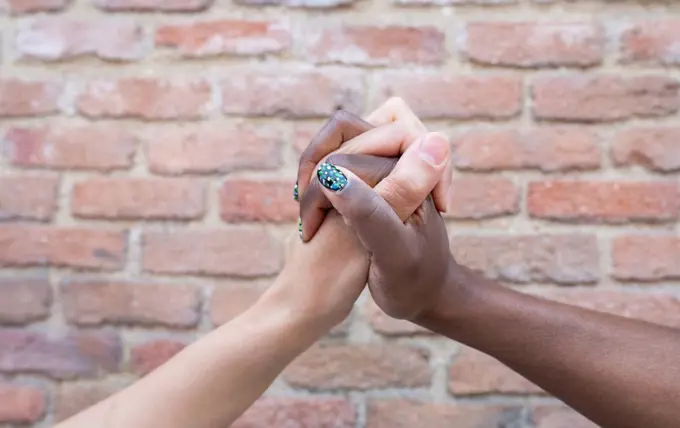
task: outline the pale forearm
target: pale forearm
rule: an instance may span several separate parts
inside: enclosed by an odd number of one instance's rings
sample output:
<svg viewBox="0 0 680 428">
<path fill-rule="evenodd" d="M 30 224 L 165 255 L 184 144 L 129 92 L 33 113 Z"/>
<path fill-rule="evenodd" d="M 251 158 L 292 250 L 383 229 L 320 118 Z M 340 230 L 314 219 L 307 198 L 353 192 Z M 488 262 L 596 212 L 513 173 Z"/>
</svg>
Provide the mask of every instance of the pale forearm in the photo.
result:
<svg viewBox="0 0 680 428">
<path fill-rule="evenodd" d="M 315 341 L 319 333 L 313 329 L 302 319 L 277 301 L 276 292 L 267 294 L 244 314 L 214 331 L 178 354 L 164 365 L 127 389 L 62 424 L 58 428 L 104 427 L 117 428 L 154 428 L 159 427 L 172 428 L 228 426 L 262 394 L 284 368 L 299 354 Z"/>
<path fill-rule="evenodd" d="M 457 291 L 456 296 L 465 302 L 449 302 L 441 305 L 437 315 L 424 318 L 419 322 L 425 326 L 493 356 L 602 426 L 619 428 L 644 426 L 675 427 L 680 423 L 680 409 L 675 403 L 680 402 L 680 331 L 539 299 L 501 287 L 469 271 L 460 273 L 458 280 L 467 281 L 467 292 Z"/>
</svg>

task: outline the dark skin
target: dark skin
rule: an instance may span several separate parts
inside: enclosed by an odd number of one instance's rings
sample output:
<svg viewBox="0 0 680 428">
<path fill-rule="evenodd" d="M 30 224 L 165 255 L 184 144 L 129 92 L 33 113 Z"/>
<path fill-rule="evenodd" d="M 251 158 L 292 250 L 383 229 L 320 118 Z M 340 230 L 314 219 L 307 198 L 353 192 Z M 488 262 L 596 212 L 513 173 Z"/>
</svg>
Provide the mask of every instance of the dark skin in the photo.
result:
<svg viewBox="0 0 680 428">
<path fill-rule="evenodd" d="M 348 222 L 370 254 L 369 288 L 377 304 L 389 315 L 408 320 L 494 357 L 600 426 L 607 428 L 668 428 L 680 426 L 680 332 L 673 329 L 544 300 L 511 290 L 457 263 L 449 251 L 447 233 L 442 220 L 429 197 L 410 217 L 402 220 L 372 188 L 376 179 L 366 183 L 353 173 L 351 158 L 343 162 L 348 180 L 347 186 L 336 193 L 318 185 L 312 196 L 304 195 L 300 214 L 305 224 L 309 215 L 311 225 L 320 224 L 319 218 L 331 204 Z M 345 141 L 319 142 L 310 151 L 317 162 Z M 359 136 L 362 128 L 327 130 L 328 135 Z M 331 126 L 352 127 L 352 121 L 340 121 Z M 306 231 L 306 239 L 311 239 L 315 231 L 311 226 Z M 310 182 L 310 171 L 298 178 Z"/>
</svg>

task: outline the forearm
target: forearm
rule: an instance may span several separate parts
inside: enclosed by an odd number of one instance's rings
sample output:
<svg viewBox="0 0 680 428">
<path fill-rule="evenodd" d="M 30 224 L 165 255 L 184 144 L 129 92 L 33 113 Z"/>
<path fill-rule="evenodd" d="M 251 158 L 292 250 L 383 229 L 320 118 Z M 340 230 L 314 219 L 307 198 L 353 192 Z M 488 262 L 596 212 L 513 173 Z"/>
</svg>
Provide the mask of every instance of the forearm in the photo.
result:
<svg viewBox="0 0 680 428">
<path fill-rule="evenodd" d="M 219 328 L 185 349 L 161 367 L 127 389 L 62 424 L 57 428 L 76 428 L 97 426 L 111 428 L 148 428 L 163 427 L 172 428 L 228 426 L 262 394 L 284 368 L 298 355 L 312 344 L 320 333 L 317 328 L 298 316 L 277 301 L 276 292 L 266 294 L 255 305 L 240 316 Z"/>
<path fill-rule="evenodd" d="M 422 325 L 488 354 L 496 358 L 603 427 L 676 427 L 680 422 L 680 333 L 672 329 L 543 300 L 504 288 L 466 269 L 462 268 L 453 274 L 447 290 L 456 289 L 456 293 L 444 291 L 441 303 L 436 310 L 417 321 Z"/>
</svg>

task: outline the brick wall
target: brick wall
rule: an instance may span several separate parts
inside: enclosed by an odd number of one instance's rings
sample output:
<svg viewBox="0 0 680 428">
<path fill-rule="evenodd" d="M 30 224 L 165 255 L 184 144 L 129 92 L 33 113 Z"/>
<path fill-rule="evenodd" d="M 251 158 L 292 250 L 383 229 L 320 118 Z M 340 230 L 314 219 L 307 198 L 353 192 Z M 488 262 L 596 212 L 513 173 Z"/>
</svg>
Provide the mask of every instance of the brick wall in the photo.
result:
<svg viewBox="0 0 680 428">
<path fill-rule="evenodd" d="M 282 266 L 282 239 L 298 219 L 291 194 L 297 154 L 325 118 L 337 106 L 366 113 L 391 94 L 403 96 L 432 128 L 450 133 L 457 149 L 452 212 L 447 220 L 458 260 L 529 292 L 596 309 L 680 327 L 680 241 L 678 237 L 680 149 L 680 6 L 673 3 L 447 0 L 92 0 L 3 0 L 1 7 L 0 133 L 3 147 L 0 163 L 0 422 L 47 427 L 140 377 L 206 331 L 234 317 L 257 298 Z M 492 359 L 383 316 L 364 295 L 351 319 L 294 364 L 237 426 L 250 427 L 315 427 L 496 427 L 575 428 L 591 426 Z"/>
</svg>

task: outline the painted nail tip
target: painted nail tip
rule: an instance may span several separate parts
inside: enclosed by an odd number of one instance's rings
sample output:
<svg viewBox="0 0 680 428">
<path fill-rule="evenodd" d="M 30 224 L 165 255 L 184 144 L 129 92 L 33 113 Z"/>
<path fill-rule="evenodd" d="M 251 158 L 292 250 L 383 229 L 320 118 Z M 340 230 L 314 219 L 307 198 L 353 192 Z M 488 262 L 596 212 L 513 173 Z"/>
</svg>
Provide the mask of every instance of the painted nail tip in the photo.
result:
<svg viewBox="0 0 680 428">
<path fill-rule="evenodd" d="M 347 178 L 343 172 L 335 166 L 329 163 L 323 163 L 317 171 L 317 177 L 322 186 L 332 191 L 336 192 L 341 190 L 346 186 L 348 182 Z"/>
<path fill-rule="evenodd" d="M 299 218 L 298 221 L 298 234 L 300 238 L 300 239 L 304 241 L 303 236 L 303 231 L 301 218 Z"/>
<path fill-rule="evenodd" d="M 296 201 L 300 200 L 299 199 L 299 192 L 298 183 L 296 180 L 296 182 L 293 189 L 293 199 Z"/>
</svg>

